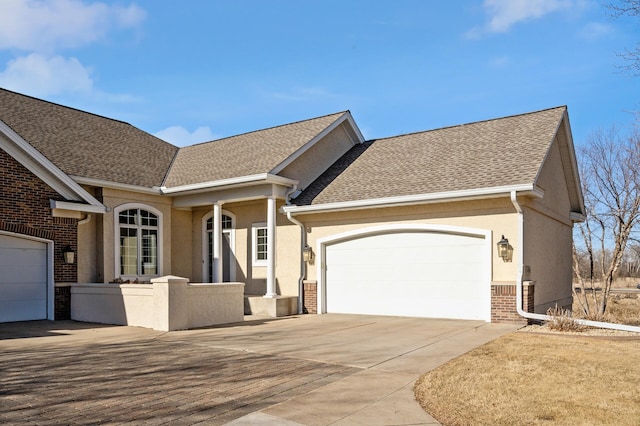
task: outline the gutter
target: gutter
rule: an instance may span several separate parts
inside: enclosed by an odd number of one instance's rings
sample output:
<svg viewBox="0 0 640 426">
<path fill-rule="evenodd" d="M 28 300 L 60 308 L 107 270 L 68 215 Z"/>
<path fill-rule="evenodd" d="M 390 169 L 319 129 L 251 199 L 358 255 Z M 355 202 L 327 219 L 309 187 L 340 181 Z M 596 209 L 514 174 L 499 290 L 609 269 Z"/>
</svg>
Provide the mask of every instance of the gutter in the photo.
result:
<svg viewBox="0 0 640 426">
<path fill-rule="evenodd" d="M 289 221 L 300 227 L 301 233 L 300 262 L 300 275 L 298 281 L 298 314 L 303 314 L 303 304 L 304 300 L 303 295 L 303 282 L 306 277 L 306 263 L 303 257 L 303 251 L 306 246 L 306 233 L 304 225 L 298 220 L 293 218 L 290 211 L 286 211 L 286 216 Z M 297 185 L 293 185 L 292 189 L 286 195 L 286 204 L 290 203 L 290 197 L 297 189 Z"/>
<path fill-rule="evenodd" d="M 292 205 L 284 206 L 283 209 L 286 212 L 290 211 L 295 214 L 302 214 L 324 212 L 332 212 L 374 208 L 391 207 L 444 202 L 465 201 L 480 198 L 496 198 L 503 197 L 511 192 L 516 191 L 524 193 L 537 198 L 542 198 L 544 195 L 544 190 L 528 183 L 524 185 L 516 185 L 475 189 L 471 190 L 453 191 L 381 198 L 359 200 L 353 201 L 337 202 L 314 205 L 304 205 L 300 206 Z"/>
<path fill-rule="evenodd" d="M 524 217 L 522 208 L 517 200 L 517 191 L 513 190 L 510 194 L 511 200 L 519 216 L 518 225 L 518 236 L 519 240 L 518 255 L 518 268 L 516 280 L 516 309 L 518 314 L 525 318 L 540 321 L 552 321 L 554 317 L 544 314 L 538 314 L 526 312 L 522 309 L 523 295 L 523 288 L 524 250 L 523 242 L 524 240 Z M 578 324 L 586 326 L 609 329 L 640 333 L 640 326 L 634 326 L 579 319 L 572 319 Z"/>
</svg>

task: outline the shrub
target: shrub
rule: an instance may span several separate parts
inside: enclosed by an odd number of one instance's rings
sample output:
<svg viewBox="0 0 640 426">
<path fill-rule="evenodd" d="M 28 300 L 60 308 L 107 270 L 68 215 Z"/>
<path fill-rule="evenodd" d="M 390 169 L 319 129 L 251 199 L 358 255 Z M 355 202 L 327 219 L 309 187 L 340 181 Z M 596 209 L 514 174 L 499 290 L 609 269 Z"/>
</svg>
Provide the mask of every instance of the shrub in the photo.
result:
<svg viewBox="0 0 640 426">
<path fill-rule="evenodd" d="M 572 316 L 571 311 L 561 308 L 556 305 L 554 308 L 549 308 L 547 311 L 547 315 L 551 318 L 545 322 L 550 329 L 558 331 L 584 331 L 585 327 L 577 322 Z"/>
</svg>

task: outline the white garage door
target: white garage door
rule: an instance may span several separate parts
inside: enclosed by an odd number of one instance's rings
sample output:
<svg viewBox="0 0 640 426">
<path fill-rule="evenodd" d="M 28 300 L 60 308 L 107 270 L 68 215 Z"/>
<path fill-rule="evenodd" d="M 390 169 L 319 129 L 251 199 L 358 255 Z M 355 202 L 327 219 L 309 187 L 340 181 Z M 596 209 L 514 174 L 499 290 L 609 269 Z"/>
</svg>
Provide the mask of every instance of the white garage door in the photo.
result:
<svg viewBox="0 0 640 426">
<path fill-rule="evenodd" d="M 489 266 L 490 258 L 484 237 L 430 232 L 397 232 L 362 237 L 326 246 L 326 271 L 325 276 L 326 312 L 421 317 L 490 320 L 490 287 Z"/>
<path fill-rule="evenodd" d="M 47 319 L 47 244 L 42 242 L 12 236 L 0 235 L 0 322 Z"/>
</svg>

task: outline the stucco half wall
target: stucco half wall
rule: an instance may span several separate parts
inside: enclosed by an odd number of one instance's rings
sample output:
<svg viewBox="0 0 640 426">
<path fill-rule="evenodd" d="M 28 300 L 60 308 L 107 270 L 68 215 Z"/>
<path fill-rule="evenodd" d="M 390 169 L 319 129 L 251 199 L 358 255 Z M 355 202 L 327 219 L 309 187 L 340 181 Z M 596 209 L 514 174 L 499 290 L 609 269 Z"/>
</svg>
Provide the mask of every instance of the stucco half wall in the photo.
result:
<svg viewBox="0 0 640 426">
<path fill-rule="evenodd" d="M 186 278 L 166 276 L 153 279 L 153 284 L 73 284 L 71 291 L 71 319 L 79 321 L 144 327 L 162 331 L 180 330 L 229 323 L 242 322 L 244 317 L 244 283 L 198 284 L 190 284 Z"/>
</svg>

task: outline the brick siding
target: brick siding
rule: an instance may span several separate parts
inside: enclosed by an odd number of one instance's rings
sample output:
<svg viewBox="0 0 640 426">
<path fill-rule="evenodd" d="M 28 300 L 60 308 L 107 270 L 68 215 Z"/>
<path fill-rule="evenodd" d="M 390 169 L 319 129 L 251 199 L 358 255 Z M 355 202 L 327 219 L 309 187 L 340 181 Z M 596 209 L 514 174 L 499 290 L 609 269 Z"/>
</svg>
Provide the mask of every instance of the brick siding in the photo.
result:
<svg viewBox="0 0 640 426">
<path fill-rule="evenodd" d="M 303 313 L 313 314 L 317 314 L 317 281 L 308 281 L 304 280 L 303 283 L 303 302 L 304 304 L 303 309 Z"/>
<path fill-rule="evenodd" d="M 517 313 L 516 306 L 516 284 L 492 284 L 491 289 L 491 322 L 502 323 L 528 324 L 528 320 L 522 317 Z M 526 312 L 533 312 L 534 302 L 534 289 L 535 287 L 533 283 L 525 283 L 523 286 L 523 304 L 522 309 Z"/>
<path fill-rule="evenodd" d="M 4 151 L 0 149 L 0 230 L 30 236 L 42 238 L 54 241 L 54 282 L 77 282 L 77 263 L 69 265 L 64 262 L 63 255 L 64 248 L 69 244 L 77 254 L 77 219 L 55 218 L 51 215 L 50 199 L 65 200 L 60 195 Z M 56 305 L 54 311 L 59 312 Z"/>
</svg>

